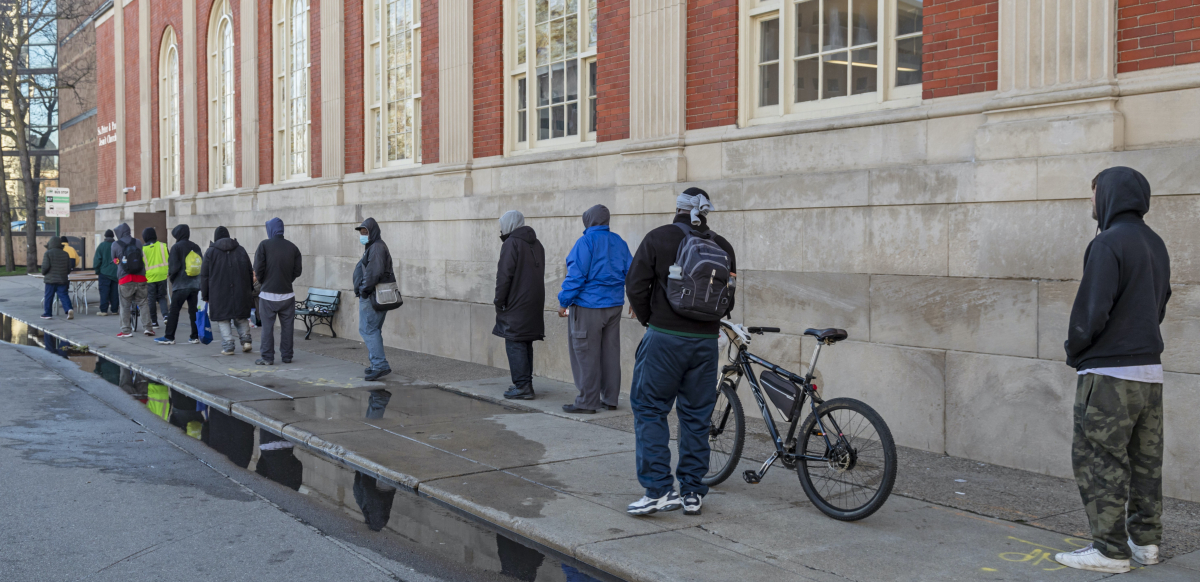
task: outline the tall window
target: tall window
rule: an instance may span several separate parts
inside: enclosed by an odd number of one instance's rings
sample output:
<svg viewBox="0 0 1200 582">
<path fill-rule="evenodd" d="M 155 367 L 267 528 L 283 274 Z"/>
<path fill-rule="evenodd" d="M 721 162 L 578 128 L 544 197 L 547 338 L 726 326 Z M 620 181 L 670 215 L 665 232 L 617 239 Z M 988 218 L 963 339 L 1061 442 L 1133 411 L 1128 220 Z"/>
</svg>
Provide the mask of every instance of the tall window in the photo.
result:
<svg viewBox="0 0 1200 582">
<path fill-rule="evenodd" d="M 542 142 L 550 144 L 579 142 L 594 138 L 596 102 L 595 82 L 596 72 L 596 0 L 511 0 L 514 28 L 510 37 L 514 47 L 515 61 L 511 67 L 512 141 L 516 149 L 528 148 Z"/>
<path fill-rule="evenodd" d="M 799 113 L 816 108 L 850 106 L 919 95 L 919 87 L 900 89 L 921 83 L 922 29 L 922 0 L 775 0 L 761 4 L 747 20 L 753 40 L 750 66 L 753 116 L 766 117 Z"/>
<path fill-rule="evenodd" d="M 277 21 L 278 31 L 277 90 L 279 110 L 276 116 L 278 138 L 276 143 L 280 161 L 279 168 L 280 178 L 285 179 L 302 176 L 308 173 L 309 157 L 309 69 L 310 65 L 308 35 L 308 0 L 283 0 L 278 3 Z"/>
<path fill-rule="evenodd" d="M 420 14 L 418 0 L 369 0 L 370 11 L 366 16 L 369 42 L 368 57 L 368 74 L 371 81 L 367 98 L 368 160 L 370 167 L 377 168 L 419 161 L 420 151 L 418 130 L 420 90 L 419 56 L 420 52 Z"/>
<path fill-rule="evenodd" d="M 179 67 L 178 47 L 173 29 L 168 28 L 163 39 L 159 70 L 160 70 L 159 109 L 160 121 L 160 157 L 161 195 L 178 195 L 181 190 L 180 170 Z"/>
<path fill-rule="evenodd" d="M 211 189 L 235 187 L 236 128 L 235 121 L 235 92 L 233 23 L 228 0 L 220 0 L 214 7 L 210 25 L 209 52 L 209 92 L 210 98 L 209 119 L 211 152 L 210 163 L 212 180 Z"/>
</svg>

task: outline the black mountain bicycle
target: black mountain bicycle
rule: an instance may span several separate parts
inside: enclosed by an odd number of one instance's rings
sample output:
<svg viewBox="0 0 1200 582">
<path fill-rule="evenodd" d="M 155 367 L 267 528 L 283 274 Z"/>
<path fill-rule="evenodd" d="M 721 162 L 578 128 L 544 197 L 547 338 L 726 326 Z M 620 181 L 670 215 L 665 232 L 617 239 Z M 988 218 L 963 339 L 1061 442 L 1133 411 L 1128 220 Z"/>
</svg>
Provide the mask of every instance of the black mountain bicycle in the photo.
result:
<svg viewBox="0 0 1200 582">
<path fill-rule="evenodd" d="M 745 470 L 742 477 L 750 484 L 758 484 L 778 459 L 787 468 L 796 470 L 805 493 L 817 508 L 834 519 L 849 521 L 863 519 L 879 509 L 891 493 L 897 472 L 896 450 L 890 430 L 877 412 L 863 402 L 849 398 L 822 400 L 812 382 L 821 348 L 849 338 L 847 332 L 840 329 L 807 329 L 803 334 L 817 338 L 817 342 L 807 374 L 799 376 L 748 352 L 752 334 L 778 333 L 780 328 L 748 327 L 721 320 L 722 330 L 729 340 L 729 364 L 723 368 L 718 386 L 718 398 L 711 417 L 710 438 L 710 470 L 703 480 L 706 485 L 717 485 L 731 476 L 741 457 L 745 439 L 745 420 L 742 406 L 736 391 L 742 377 L 747 379 L 776 450 L 758 470 Z M 799 423 L 805 398 L 812 411 L 803 423 Z M 789 424 L 786 437 L 779 434 L 776 417 Z M 756 379 L 751 364 L 765 368 Z"/>
</svg>

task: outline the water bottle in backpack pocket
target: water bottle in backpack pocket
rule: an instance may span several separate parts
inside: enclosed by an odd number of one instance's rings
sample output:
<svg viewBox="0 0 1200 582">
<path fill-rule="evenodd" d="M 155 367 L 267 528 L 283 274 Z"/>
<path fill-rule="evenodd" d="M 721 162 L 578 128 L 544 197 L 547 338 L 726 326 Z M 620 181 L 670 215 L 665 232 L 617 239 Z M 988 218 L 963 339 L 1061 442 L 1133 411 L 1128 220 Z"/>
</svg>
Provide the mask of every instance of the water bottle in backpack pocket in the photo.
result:
<svg viewBox="0 0 1200 582">
<path fill-rule="evenodd" d="M 677 252 L 676 262 L 669 268 L 666 292 L 669 304 L 676 313 L 684 317 L 700 321 L 718 321 L 726 314 L 733 298 L 734 288 L 731 278 L 729 254 L 718 245 L 712 232 L 702 233 L 696 231 L 689 225 L 674 223 L 686 233 Z"/>
</svg>

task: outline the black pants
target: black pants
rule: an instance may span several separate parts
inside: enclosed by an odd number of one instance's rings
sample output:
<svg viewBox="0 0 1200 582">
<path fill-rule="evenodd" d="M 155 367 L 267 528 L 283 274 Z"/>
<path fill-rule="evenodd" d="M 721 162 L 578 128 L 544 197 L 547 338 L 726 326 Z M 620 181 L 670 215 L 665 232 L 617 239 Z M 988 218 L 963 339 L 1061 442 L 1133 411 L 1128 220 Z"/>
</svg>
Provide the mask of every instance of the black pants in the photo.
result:
<svg viewBox="0 0 1200 582">
<path fill-rule="evenodd" d="M 532 384 L 533 352 L 532 341 L 523 341 L 505 340 L 505 344 L 513 385 L 519 388 Z"/>
<path fill-rule="evenodd" d="M 196 324 L 198 301 L 198 289 L 180 289 L 173 293 L 166 325 L 164 337 L 174 341 L 180 313 L 185 302 L 187 303 L 191 333 L 189 339 L 198 339 L 198 330 Z"/>
<path fill-rule="evenodd" d="M 158 324 L 158 312 L 161 311 L 165 319 L 168 315 L 168 281 L 165 280 L 152 283 L 147 283 L 147 301 L 149 305 L 150 322 Z"/>
</svg>

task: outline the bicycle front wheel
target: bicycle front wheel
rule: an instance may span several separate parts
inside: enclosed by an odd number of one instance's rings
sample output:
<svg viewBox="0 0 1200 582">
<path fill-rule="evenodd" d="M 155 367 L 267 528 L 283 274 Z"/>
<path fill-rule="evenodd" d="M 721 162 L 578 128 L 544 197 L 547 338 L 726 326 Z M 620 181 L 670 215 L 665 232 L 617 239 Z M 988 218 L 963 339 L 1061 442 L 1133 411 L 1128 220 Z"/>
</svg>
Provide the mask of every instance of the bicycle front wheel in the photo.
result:
<svg viewBox="0 0 1200 582">
<path fill-rule="evenodd" d="M 882 506 L 890 494 L 896 478 L 897 463 L 895 446 L 889 428 L 875 411 L 863 402 L 848 398 L 839 398 L 823 402 L 801 425 L 800 454 L 815 460 L 802 459 L 798 463 L 797 471 L 805 493 L 818 509 L 832 518 L 844 521 L 855 521 L 871 515 Z"/>
<path fill-rule="evenodd" d="M 705 486 L 712 486 L 722 483 L 735 471 L 743 450 L 745 436 L 744 415 L 742 406 L 736 392 L 736 386 L 730 379 L 723 378 L 717 390 L 717 401 L 711 416 L 709 440 L 710 451 L 709 458 L 709 472 L 700 480 Z"/>
</svg>

